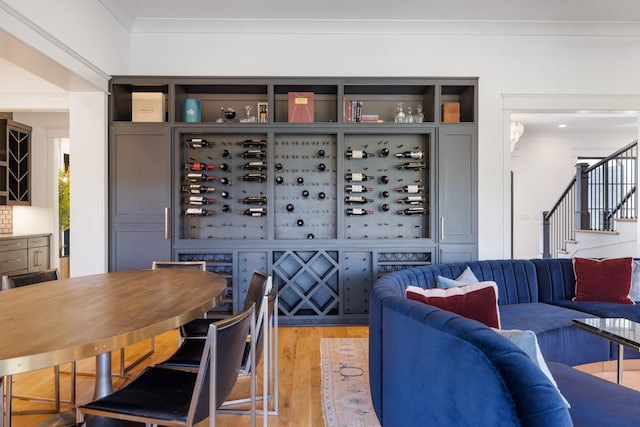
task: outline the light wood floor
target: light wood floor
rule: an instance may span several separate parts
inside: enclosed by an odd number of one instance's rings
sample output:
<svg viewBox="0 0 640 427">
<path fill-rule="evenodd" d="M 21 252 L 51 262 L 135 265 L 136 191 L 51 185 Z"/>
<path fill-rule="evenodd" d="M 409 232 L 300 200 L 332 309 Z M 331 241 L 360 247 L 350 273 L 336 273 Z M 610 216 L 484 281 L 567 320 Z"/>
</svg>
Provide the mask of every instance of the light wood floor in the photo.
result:
<svg viewBox="0 0 640 427">
<path fill-rule="evenodd" d="M 368 328 L 364 326 L 281 327 L 279 335 L 279 351 L 280 393 L 279 416 L 269 416 L 269 426 L 278 427 L 324 427 L 321 400 L 320 339 L 324 337 L 368 337 Z M 42 396 L 52 395 L 52 368 L 35 372 L 14 376 L 14 393 Z M 173 331 L 162 335 L 156 338 L 156 352 L 148 359 L 146 364 L 156 363 L 168 357 L 177 347 L 177 332 Z M 584 366 L 583 370 L 615 382 L 615 361 Z M 242 427 L 250 425 L 249 417 L 244 415 L 219 414 L 216 419 L 218 427 Z M 93 378 L 88 376 L 78 376 L 78 402 L 83 403 L 91 400 L 93 392 Z M 32 427 L 40 421 L 49 417 L 49 415 L 22 415 L 13 417 L 13 427 Z M 640 365 L 635 363 L 632 370 L 625 371 L 624 382 L 626 386 L 640 390 Z M 127 359 L 134 360 L 148 348 L 148 341 L 127 348 Z M 144 366 L 139 366 L 128 373 L 127 378 L 114 378 L 114 387 L 117 388 L 136 375 Z M 87 372 L 95 369 L 95 359 L 88 359 L 78 362 L 78 371 Z M 15 400 L 14 409 L 41 408 L 41 404 L 31 403 Z M 68 396 L 69 375 L 62 375 L 62 384 L 63 396 Z M 119 355 L 113 357 L 114 373 L 119 367 Z M 238 384 L 238 390 L 248 387 L 246 382 Z M 262 427 L 262 420 L 259 416 L 257 425 Z M 203 422 L 197 427 L 203 427 L 207 424 Z"/>
<path fill-rule="evenodd" d="M 368 337 L 368 328 L 364 326 L 279 327 L 279 416 L 269 416 L 269 426 L 278 427 L 324 427 L 321 397 L 320 339 L 324 337 Z M 53 396 L 52 368 L 38 371 L 14 376 L 14 395 Z M 155 338 L 155 352 L 143 365 L 160 362 L 170 355 L 177 346 L 177 332 L 173 331 Z M 218 427 L 242 427 L 250 425 L 250 416 L 241 415 L 220 414 L 215 418 Z M 77 376 L 78 402 L 83 403 L 91 401 L 93 393 L 93 378 L 89 376 Z M 12 427 L 31 427 L 51 415 L 13 415 Z M 137 354 L 142 354 L 149 348 L 149 341 L 126 348 L 127 360 L 135 360 Z M 95 371 L 95 359 L 91 358 L 78 362 L 78 370 L 82 372 Z M 127 374 L 125 379 L 114 377 L 114 388 L 119 387 L 138 373 L 144 366 L 138 366 Z M 43 408 L 42 404 L 14 400 L 14 409 Z M 68 398 L 69 375 L 63 374 L 61 378 L 61 386 L 64 400 Z M 114 353 L 113 362 L 114 374 L 119 369 L 119 354 Z M 238 384 L 238 389 L 246 388 L 246 382 Z M 259 415 L 257 425 L 262 427 L 262 420 Z M 198 427 L 206 425 L 203 421 Z M 69 370 L 64 365 L 61 369 Z"/>
</svg>

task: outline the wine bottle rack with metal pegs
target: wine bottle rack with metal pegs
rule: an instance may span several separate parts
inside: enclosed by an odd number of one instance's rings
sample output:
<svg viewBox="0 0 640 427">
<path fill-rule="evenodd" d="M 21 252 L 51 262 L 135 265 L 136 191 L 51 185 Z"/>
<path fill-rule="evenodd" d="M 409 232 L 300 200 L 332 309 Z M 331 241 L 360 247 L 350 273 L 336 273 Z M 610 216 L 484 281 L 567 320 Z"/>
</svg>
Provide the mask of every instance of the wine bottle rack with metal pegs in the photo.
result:
<svg viewBox="0 0 640 427">
<path fill-rule="evenodd" d="M 275 238 L 280 239 L 337 239 L 336 216 L 337 191 L 336 187 L 337 173 L 337 140 L 335 135 L 276 135 L 274 146 L 275 178 L 274 190 L 275 224 Z"/>
<path fill-rule="evenodd" d="M 389 239 L 426 238 L 430 237 L 429 183 L 432 175 L 429 165 L 432 142 L 431 132 L 422 134 L 396 134 L 388 135 L 346 134 L 344 138 L 345 150 L 345 161 L 344 236 L 348 239 Z"/>
<path fill-rule="evenodd" d="M 269 149 L 266 135 L 258 134 L 226 134 L 208 133 L 198 134 L 184 133 L 179 135 L 182 141 L 180 153 L 182 168 L 188 172 L 183 174 L 182 190 L 186 193 L 181 202 L 183 212 L 179 234 L 181 239 L 267 239 L 267 194 L 268 164 L 266 159 Z M 208 207 L 217 199 L 220 206 L 214 211 Z"/>
</svg>

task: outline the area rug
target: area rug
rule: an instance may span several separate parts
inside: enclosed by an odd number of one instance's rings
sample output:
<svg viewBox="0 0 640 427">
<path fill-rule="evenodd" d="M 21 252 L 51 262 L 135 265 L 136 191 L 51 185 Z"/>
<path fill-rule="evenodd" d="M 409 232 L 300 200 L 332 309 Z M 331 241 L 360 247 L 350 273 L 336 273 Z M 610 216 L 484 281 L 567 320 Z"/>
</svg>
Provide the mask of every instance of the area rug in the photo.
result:
<svg viewBox="0 0 640 427">
<path fill-rule="evenodd" d="M 321 338 L 322 393 L 323 413 L 326 427 L 376 427 L 380 425 L 373 409 L 369 384 L 368 361 L 368 338 Z"/>
</svg>

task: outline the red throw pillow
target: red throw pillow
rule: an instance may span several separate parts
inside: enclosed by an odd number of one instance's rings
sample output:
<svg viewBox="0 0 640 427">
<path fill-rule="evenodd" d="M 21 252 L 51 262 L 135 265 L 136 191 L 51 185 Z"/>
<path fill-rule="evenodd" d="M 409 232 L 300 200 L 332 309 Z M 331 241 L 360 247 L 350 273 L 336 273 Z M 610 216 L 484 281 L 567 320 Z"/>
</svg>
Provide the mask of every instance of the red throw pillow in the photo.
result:
<svg viewBox="0 0 640 427">
<path fill-rule="evenodd" d="M 500 329 L 500 324 L 499 311 L 497 302 L 498 296 L 497 286 L 495 282 L 489 281 L 482 282 L 449 288 L 444 289 L 440 288 L 425 289 L 414 286 L 407 286 L 405 293 L 408 299 L 414 300 L 438 307 L 444 310 L 453 312 L 462 316 L 476 320 L 488 326 Z"/>
<path fill-rule="evenodd" d="M 574 301 L 593 302 L 609 302 L 625 304 L 635 304 L 629 297 L 631 284 L 632 270 L 632 257 L 626 257 L 624 258 L 617 258 L 598 260 L 583 258 L 574 258 L 573 263 L 575 278 L 575 294 Z"/>
</svg>

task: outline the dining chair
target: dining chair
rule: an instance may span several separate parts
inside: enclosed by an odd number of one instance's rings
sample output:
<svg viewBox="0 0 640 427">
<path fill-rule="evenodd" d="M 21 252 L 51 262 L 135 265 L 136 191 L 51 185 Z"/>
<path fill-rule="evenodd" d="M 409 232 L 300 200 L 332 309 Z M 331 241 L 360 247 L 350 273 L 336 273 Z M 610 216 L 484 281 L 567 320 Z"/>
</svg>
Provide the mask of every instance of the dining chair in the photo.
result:
<svg viewBox="0 0 640 427">
<path fill-rule="evenodd" d="M 60 394 L 60 370 L 59 365 L 54 366 L 54 399 L 37 397 L 13 395 L 13 380 L 12 376 L 6 376 L 4 380 L 4 387 L 6 391 L 6 424 L 10 425 L 10 415 L 52 414 L 58 413 L 62 404 L 71 406 L 75 406 L 76 394 L 76 370 L 75 361 L 71 363 L 71 378 L 70 397 L 69 401 L 62 401 Z M 42 271 L 9 275 L 3 275 L 1 279 L 3 291 L 50 281 L 59 280 L 59 271 L 55 268 Z M 27 401 L 38 402 L 53 403 L 54 407 L 50 409 L 18 410 L 12 410 L 12 399 L 29 400 Z"/>
<path fill-rule="evenodd" d="M 253 304 L 256 304 L 256 312 L 260 313 L 260 306 L 262 298 L 265 294 L 265 286 L 271 286 L 270 276 L 265 272 L 254 268 L 252 274 L 243 306 L 243 311 Z M 208 324 L 212 321 L 219 320 L 222 318 L 212 317 L 196 319 L 181 326 L 180 331 L 182 336 L 186 338 L 193 337 L 203 337 L 206 335 L 208 328 Z"/>
<path fill-rule="evenodd" d="M 277 328 L 274 333 L 273 325 L 277 325 L 277 290 L 272 287 L 272 278 L 262 271 L 254 270 L 245 302 L 245 306 L 256 305 L 257 311 L 255 335 L 248 336 L 239 377 L 249 376 L 256 370 L 252 368 L 258 364 L 263 354 L 267 355 L 263 361 L 263 393 L 255 398 L 263 401 L 263 410 L 257 412 L 265 417 L 263 425 L 267 426 L 267 415 L 278 415 L 277 344 Z M 194 370 L 198 369 L 199 358 L 204 344 L 204 340 L 201 334 L 210 319 L 197 319 L 191 322 L 191 326 L 183 342 L 174 354 L 159 364 L 161 365 Z M 223 403 L 221 412 L 231 413 L 246 414 L 247 410 L 239 409 L 226 409 L 230 406 L 249 403 L 250 399 L 242 398 Z M 274 410 L 269 410 L 268 401 L 271 396 L 274 403 Z M 255 355 L 250 354 L 251 348 L 255 348 Z"/>
<path fill-rule="evenodd" d="M 259 313 L 256 322 L 256 345 L 255 365 L 256 370 L 262 358 L 262 375 L 263 381 L 262 393 L 256 395 L 256 401 L 262 400 L 263 404 L 262 410 L 258 410 L 256 414 L 263 415 L 263 426 L 268 426 L 268 415 L 278 415 L 279 411 L 278 342 L 278 319 L 277 312 L 278 302 L 277 289 L 273 288 L 269 294 L 264 296 L 263 305 L 266 309 Z M 241 414 L 246 414 L 248 410 L 240 408 L 236 405 L 250 403 L 250 398 L 237 398 L 233 400 L 225 401 L 220 409 L 220 413 Z M 245 354 L 239 375 L 242 378 L 250 375 L 252 369 L 249 344 L 245 348 Z M 269 409 L 269 401 L 273 402 L 273 407 Z"/>
<path fill-rule="evenodd" d="M 229 318 L 210 324 L 197 370 L 186 370 L 160 365 L 145 368 L 137 377 L 116 392 L 78 407 L 76 422 L 83 423 L 85 415 L 93 415 L 101 417 L 166 426 L 183 426 L 190 427 L 209 417 L 209 427 L 215 427 L 216 411 L 232 391 L 238 377 L 238 371 L 242 362 L 247 335 L 255 334 L 255 307 L 253 304 L 249 309 Z M 255 372 L 251 378 L 251 388 L 252 402 L 251 426 L 255 427 L 256 418 L 255 405 L 256 377 Z"/>
</svg>

